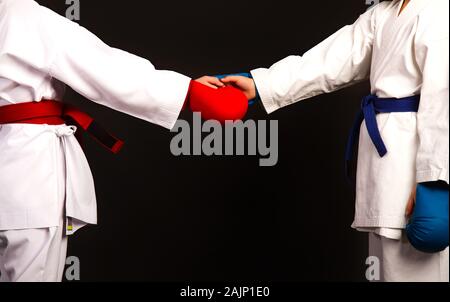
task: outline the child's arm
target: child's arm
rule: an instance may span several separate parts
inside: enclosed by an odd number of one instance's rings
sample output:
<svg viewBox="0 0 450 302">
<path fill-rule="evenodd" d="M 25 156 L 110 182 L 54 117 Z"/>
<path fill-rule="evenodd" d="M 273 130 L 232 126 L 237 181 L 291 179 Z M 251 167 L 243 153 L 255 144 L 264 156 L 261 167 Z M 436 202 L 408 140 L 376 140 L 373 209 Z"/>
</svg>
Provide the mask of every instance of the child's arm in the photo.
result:
<svg viewBox="0 0 450 302">
<path fill-rule="evenodd" d="M 420 143 L 417 154 L 416 166 L 417 181 L 418 183 L 442 180 L 449 184 L 449 34 L 448 1 L 442 2 L 447 4 L 447 10 L 433 12 L 428 18 L 419 19 L 419 26 L 416 36 L 415 51 L 417 63 L 422 72 L 422 79 L 421 96 L 419 110 L 417 116 L 417 125 Z"/>
<path fill-rule="evenodd" d="M 15 0 L 5 2 L 8 6 L 6 16 L 0 17 L 1 26 L 9 26 L 8 33 L 9 37 L 5 40 L 2 67 L 9 68 L 28 74 L 34 69 L 40 74 L 44 73 L 70 86 L 80 94 L 93 101 L 167 128 L 172 128 L 177 119 L 186 98 L 191 79 L 175 72 L 158 70 L 147 60 L 121 50 L 108 46 L 93 34 L 77 24 L 30 0 Z M 41 96 L 35 96 L 33 100 L 38 101 Z"/>
<path fill-rule="evenodd" d="M 382 2 L 381 4 L 362 15 L 354 24 L 343 28 L 302 56 L 290 56 L 273 65 L 268 69 L 263 68 L 252 71 L 252 75 L 262 102 L 268 113 L 301 100 L 309 98 L 323 93 L 332 92 L 368 78 L 370 70 L 375 24 L 375 15 L 388 4 Z M 225 78 L 224 82 L 233 84 L 238 87 L 242 86 L 244 92 L 251 96 L 255 95 L 255 90 L 251 85 L 250 81 L 242 78 L 236 78 L 232 80 Z"/>
<path fill-rule="evenodd" d="M 422 73 L 421 99 L 417 119 L 417 127 L 420 145 L 417 151 L 416 169 L 417 190 L 415 187 L 407 206 L 406 214 L 410 219 L 406 229 L 406 233 L 411 243 L 416 249 L 430 253 L 442 251 L 448 246 L 448 233 L 449 227 L 448 223 L 449 161 L 449 68 L 449 34 L 448 1 L 441 1 L 441 5 L 437 5 L 432 9 L 422 13 L 419 18 L 419 23 L 416 33 L 415 48 L 416 62 Z"/>
</svg>

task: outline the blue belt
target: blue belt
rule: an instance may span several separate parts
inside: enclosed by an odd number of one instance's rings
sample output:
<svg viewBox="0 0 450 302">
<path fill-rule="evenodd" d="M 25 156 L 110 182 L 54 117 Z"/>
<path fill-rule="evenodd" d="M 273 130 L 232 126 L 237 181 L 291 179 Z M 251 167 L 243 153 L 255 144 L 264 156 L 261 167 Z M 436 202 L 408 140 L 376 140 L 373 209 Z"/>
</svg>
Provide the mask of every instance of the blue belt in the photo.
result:
<svg viewBox="0 0 450 302">
<path fill-rule="evenodd" d="M 379 98 L 374 95 L 365 96 L 362 102 L 361 110 L 358 114 L 351 131 L 347 144 L 345 156 L 346 164 L 346 172 L 349 177 L 349 162 L 351 161 L 353 153 L 353 148 L 359 139 L 360 130 L 362 122 L 365 121 L 368 133 L 380 157 L 384 157 L 387 153 L 387 149 L 382 139 L 378 126 L 376 118 L 376 114 L 381 113 L 408 112 L 417 112 L 419 108 L 420 95 L 413 96 L 399 99 L 393 98 Z"/>
</svg>

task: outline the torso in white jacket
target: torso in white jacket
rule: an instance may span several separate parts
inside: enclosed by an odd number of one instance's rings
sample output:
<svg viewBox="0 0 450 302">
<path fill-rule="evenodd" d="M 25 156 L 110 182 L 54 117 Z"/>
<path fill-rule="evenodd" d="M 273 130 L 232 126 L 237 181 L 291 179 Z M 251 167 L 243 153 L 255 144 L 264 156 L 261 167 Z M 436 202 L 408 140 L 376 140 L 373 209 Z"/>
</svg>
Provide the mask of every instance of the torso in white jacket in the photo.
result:
<svg viewBox="0 0 450 302">
<path fill-rule="evenodd" d="M 173 128 L 185 100 L 190 81 L 188 77 L 169 71 L 159 71 L 147 60 L 108 46 L 87 30 L 30 0 L 0 0 L 0 106 L 46 99 L 62 100 L 65 83 L 90 100 L 167 128 Z M 65 206 L 66 215 L 75 219 L 78 227 L 88 223 L 96 223 L 96 205 L 94 185 L 87 161 L 73 134 L 73 128 L 66 126 L 31 125 L 12 124 L 0 126 L 0 230 L 52 227 L 59 225 L 61 206 Z M 66 202 L 57 199 L 57 190 L 66 187 Z"/>
<path fill-rule="evenodd" d="M 448 182 L 449 134 L 449 51 L 448 47 L 449 17 L 449 0 L 414 0 L 400 13 L 402 0 L 384 1 L 361 16 L 353 25 L 345 27 L 302 56 L 291 56 L 275 64 L 269 69 L 256 69 L 252 74 L 266 110 L 270 113 L 280 108 L 310 97 L 342 88 L 370 77 L 372 93 L 379 97 L 400 98 L 421 94 L 419 113 L 396 113 L 378 114 L 377 119 L 383 140 L 389 152 L 382 159 L 378 154 L 363 123 L 360 134 L 357 178 L 356 213 L 353 227 L 365 231 L 375 231 L 387 237 L 398 239 L 406 223 L 405 208 L 415 183 L 440 180 Z"/>
</svg>

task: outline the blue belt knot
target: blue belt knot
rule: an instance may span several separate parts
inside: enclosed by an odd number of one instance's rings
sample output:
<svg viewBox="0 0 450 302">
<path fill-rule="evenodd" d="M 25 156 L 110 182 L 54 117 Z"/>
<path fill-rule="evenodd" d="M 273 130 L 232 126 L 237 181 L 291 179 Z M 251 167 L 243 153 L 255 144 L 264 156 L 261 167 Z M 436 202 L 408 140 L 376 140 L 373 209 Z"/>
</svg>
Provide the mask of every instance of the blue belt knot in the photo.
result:
<svg viewBox="0 0 450 302">
<path fill-rule="evenodd" d="M 351 130 L 347 144 L 345 156 L 347 178 L 349 175 L 349 163 L 352 158 L 354 145 L 358 142 L 362 122 L 365 121 L 366 127 L 369 135 L 380 157 L 384 157 L 388 152 L 380 133 L 376 118 L 377 113 L 409 112 L 418 112 L 420 100 L 420 95 L 417 95 L 398 99 L 394 98 L 380 98 L 375 95 L 369 95 L 364 97 L 361 104 L 361 110 L 358 114 Z"/>
</svg>

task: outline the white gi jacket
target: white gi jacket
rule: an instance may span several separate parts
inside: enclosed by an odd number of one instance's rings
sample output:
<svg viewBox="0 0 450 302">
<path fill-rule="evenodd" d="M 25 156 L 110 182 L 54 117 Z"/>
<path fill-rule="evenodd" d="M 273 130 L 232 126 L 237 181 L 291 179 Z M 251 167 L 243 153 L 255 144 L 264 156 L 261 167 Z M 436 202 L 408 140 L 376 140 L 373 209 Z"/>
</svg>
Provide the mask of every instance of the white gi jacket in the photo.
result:
<svg viewBox="0 0 450 302">
<path fill-rule="evenodd" d="M 363 122 L 360 135 L 356 195 L 356 211 L 353 227 L 365 231 L 374 231 L 387 237 L 399 239 L 406 223 L 405 208 L 415 183 L 442 180 L 448 183 L 449 177 L 449 0 L 412 0 L 399 16 L 402 0 L 383 2 L 362 15 L 354 24 L 343 28 L 302 56 L 290 56 L 267 69 L 258 69 L 251 72 L 265 108 L 270 113 L 278 109 L 305 99 L 345 87 L 370 77 L 372 94 L 382 97 L 401 98 L 421 94 L 419 113 L 396 113 L 378 114 L 377 119 L 381 135 L 389 153 L 380 159 Z"/>
<path fill-rule="evenodd" d="M 108 46 L 87 30 L 31 0 L 0 0 L 0 106 L 23 102 L 38 101 L 45 99 L 62 100 L 65 83 L 90 100 L 167 128 L 172 128 L 178 117 L 186 97 L 190 81 L 188 77 L 169 71 L 157 71 L 149 61 L 123 51 Z M 58 182 L 66 181 L 66 215 L 75 219 L 79 227 L 86 223 L 96 224 L 96 201 L 93 181 L 87 161 L 73 134 L 73 128 L 65 126 L 31 125 L 12 124 L 0 126 L 0 230 L 38 228 L 58 226 L 60 222 L 62 200 L 57 200 Z M 66 180 L 58 180 L 62 169 L 66 169 Z M 58 161 L 62 152 L 65 157 L 65 162 Z"/>
</svg>

